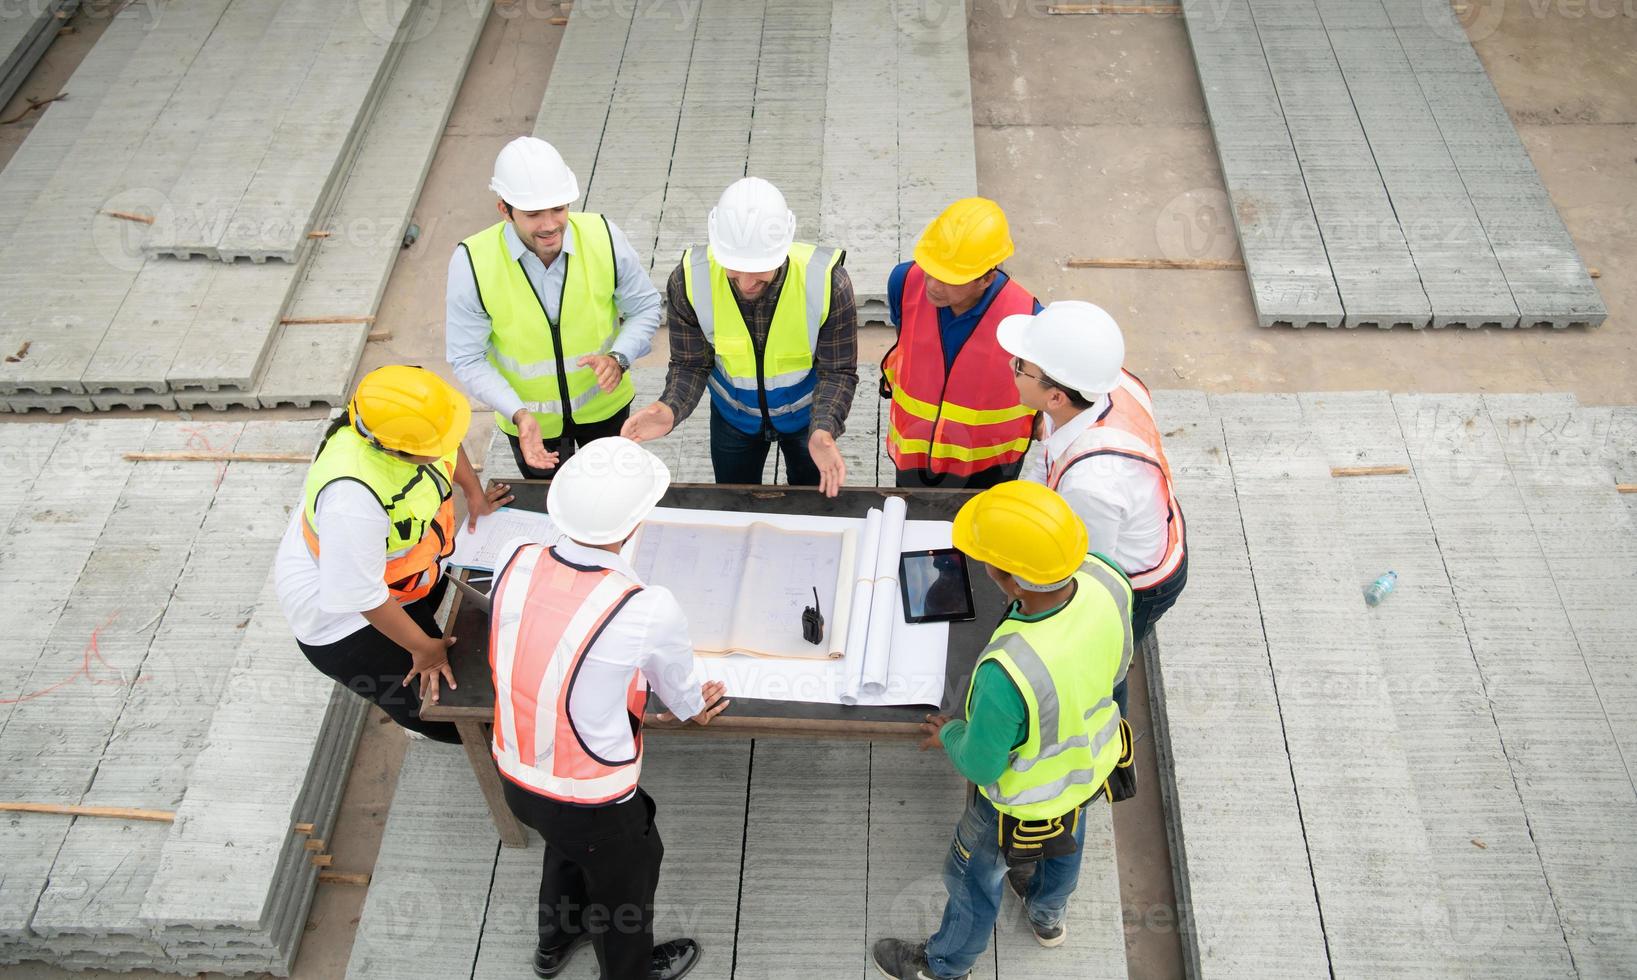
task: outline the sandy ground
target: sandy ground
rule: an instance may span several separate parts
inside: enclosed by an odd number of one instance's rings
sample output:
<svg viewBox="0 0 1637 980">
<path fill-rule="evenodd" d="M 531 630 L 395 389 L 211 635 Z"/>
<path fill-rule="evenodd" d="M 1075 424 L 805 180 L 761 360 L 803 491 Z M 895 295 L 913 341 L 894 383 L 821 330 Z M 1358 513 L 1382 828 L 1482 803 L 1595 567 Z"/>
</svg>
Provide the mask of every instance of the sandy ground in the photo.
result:
<svg viewBox="0 0 1637 980">
<path fill-rule="evenodd" d="M 1002 202 L 1010 216 L 1019 252 L 1007 268 L 1042 298 L 1089 298 L 1113 312 L 1126 331 L 1131 367 L 1154 387 L 1263 391 L 1382 389 L 1401 391 L 1569 391 L 1588 404 L 1630 403 L 1636 344 L 1628 330 L 1637 301 L 1637 8 L 1630 0 L 1468 0 L 1466 26 L 1588 265 L 1597 268 L 1610 320 L 1598 329 L 1560 331 L 1268 331 L 1256 327 L 1247 284 L 1239 272 L 1066 270 L 1069 256 L 1233 258 L 1237 252 L 1202 99 L 1181 20 L 1163 15 L 1049 17 L 1035 0 L 973 0 L 968 14 L 979 191 Z M 454 242 L 494 219 L 486 184 L 494 153 L 511 137 L 530 131 L 563 29 L 548 23 L 549 4 L 514 2 L 498 8 L 488 24 L 415 214 L 423 235 L 400 259 L 377 319 L 392 339 L 370 345 L 363 368 L 396 361 L 441 368 L 444 268 Z M 1181 960 L 1151 738 L 1139 736 L 1140 798 L 1115 810 L 1131 972 L 1135 978 L 1180 976 Z M 403 751 L 403 735 L 376 718 L 366 728 L 331 849 L 339 871 L 369 871 L 374 862 Z M 318 891 L 295 975 L 324 979 L 343 975 L 365 890 L 326 883 Z M 57 92 L 102 28 L 98 13 L 115 0 L 92 0 L 0 118 Z M 0 165 L 8 159 L 37 114 L 0 128 Z M 879 325 L 865 327 L 861 357 L 879 358 L 891 333 Z M 467 444 L 478 453 L 488 444 L 489 425 L 479 419 Z M 7 974 L 25 977 L 70 976 L 55 969 L 28 967 Z M 1134 695 L 1135 729 L 1148 731 L 1147 705 Z M 663 334 L 652 357 L 664 358 Z"/>
</svg>

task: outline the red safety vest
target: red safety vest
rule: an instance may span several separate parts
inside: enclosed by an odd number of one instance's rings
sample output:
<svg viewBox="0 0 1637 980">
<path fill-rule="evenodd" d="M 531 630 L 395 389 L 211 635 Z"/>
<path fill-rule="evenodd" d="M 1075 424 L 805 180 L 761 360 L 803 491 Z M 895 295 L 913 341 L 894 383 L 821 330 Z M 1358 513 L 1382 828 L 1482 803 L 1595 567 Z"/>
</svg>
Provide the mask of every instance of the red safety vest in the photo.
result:
<svg viewBox="0 0 1637 980">
<path fill-rule="evenodd" d="M 1035 412 L 1020 404 L 1009 356 L 995 337 L 1000 320 L 1009 315 L 1034 313 L 1034 298 L 1013 280 L 1008 279 L 983 314 L 976 329 L 957 354 L 947 374 L 937 311 L 924 293 L 925 272 L 913 263 L 904 280 L 899 341 L 883 360 L 884 391 L 891 399 L 887 450 L 899 470 L 929 469 L 932 473 L 965 476 L 1020 460 L 1029 447 Z"/>
<path fill-rule="evenodd" d="M 1077 437 L 1066 452 L 1048 466 L 1046 485 L 1055 491 L 1067 470 L 1083 460 L 1098 455 L 1111 454 L 1139 460 L 1158 468 L 1162 476 L 1168 510 L 1166 550 L 1158 564 L 1146 570 L 1126 570 L 1133 588 L 1139 590 L 1154 588 L 1171 576 L 1181 563 L 1185 552 L 1185 530 L 1183 516 L 1174 494 L 1171 472 L 1163 449 L 1150 395 L 1144 384 L 1132 374 L 1122 370 L 1120 385 L 1110 395 L 1111 405 L 1106 414 Z"/>
<path fill-rule="evenodd" d="M 492 751 L 501 775 L 525 790 L 562 802 L 586 806 L 614 802 L 633 792 L 639 781 L 642 756 L 641 725 L 648 689 L 639 671 L 633 670 L 625 697 L 634 739 L 634 754 L 630 759 L 604 760 L 590 752 L 574 725 L 568 706 L 582 660 L 607 624 L 642 587 L 614 570 L 570 564 L 544 545 L 530 544 L 520 548 L 498 576 L 491 600 L 490 665 L 494 680 L 495 700 Z"/>
</svg>

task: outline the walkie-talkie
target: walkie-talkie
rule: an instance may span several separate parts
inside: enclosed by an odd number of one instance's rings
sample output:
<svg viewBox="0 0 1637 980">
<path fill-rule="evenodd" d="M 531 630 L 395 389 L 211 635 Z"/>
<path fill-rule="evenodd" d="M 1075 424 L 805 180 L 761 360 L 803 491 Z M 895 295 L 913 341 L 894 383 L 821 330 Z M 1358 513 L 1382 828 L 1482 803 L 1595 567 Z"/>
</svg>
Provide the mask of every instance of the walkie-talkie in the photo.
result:
<svg viewBox="0 0 1637 980">
<path fill-rule="evenodd" d="M 824 627 L 824 619 L 819 609 L 819 599 L 815 586 L 814 593 L 815 602 L 813 606 L 805 607 L 802 614 L 802 632 L 804 639 L 808 642 L 816 645 L 822 643 Z"/>
</svg>

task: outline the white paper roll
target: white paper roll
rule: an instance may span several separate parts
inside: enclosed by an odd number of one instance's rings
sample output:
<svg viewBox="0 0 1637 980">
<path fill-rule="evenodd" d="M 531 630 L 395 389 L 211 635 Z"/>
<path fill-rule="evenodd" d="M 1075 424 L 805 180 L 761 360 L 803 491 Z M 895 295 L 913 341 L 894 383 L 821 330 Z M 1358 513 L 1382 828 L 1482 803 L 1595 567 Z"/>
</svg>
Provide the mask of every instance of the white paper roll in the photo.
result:
<svg viewBox="0 0 1637 980">
<path fill-rule="evenodd" d="M 861 690 L 865 694 L 879 694 L 886 689 L 889 678 L 893 628 L 895 620 L 899 619 L 900 595 L 898 571 L 902 551 L 901 547 L 907 508 L 902 497 L 888 497 L 882 509 L 881 531 L 876 558 L 874 589 L 871 599 L 869 632 L 865 652 Z"/>
<path fill-rule="evenodd" d="M 865 525 L 858 541 L 853 590 L 844 649 L 844 674 L 846 681 L 841 697 L 842 703 L 848 705 L 856 704 L 862 684 L 875 572 L 882 520 L 882 511 L 872 507 L 867 513 Z"/>
</svg>

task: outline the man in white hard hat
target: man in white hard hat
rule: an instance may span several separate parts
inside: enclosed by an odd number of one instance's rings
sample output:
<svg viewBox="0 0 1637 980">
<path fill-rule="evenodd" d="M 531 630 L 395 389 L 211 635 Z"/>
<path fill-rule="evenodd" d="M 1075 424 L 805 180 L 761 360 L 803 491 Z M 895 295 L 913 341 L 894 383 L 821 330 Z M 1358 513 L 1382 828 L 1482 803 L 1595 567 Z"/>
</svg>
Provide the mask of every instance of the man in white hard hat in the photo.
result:
<svg viewBox="0 0 1637 980">
<path fill-rule="evenodd" d="M 778 443 L 791 486 L 819 486 L 829 497 L 837 495 L 847 471 L 835 439 L 842 434 L 857 383 L 857 316 L 852 286 L 839 249 L 794 241 L 796 219 L 779 190 L 766 180 L 748 176 L 727 187 L 708 219 L 709 248 L 687 248 L 667 287 L 670 369 L 659 401 L 633 414 L 622 433 L 640 442 L 664 436 L 691 413 L 708 386 L 711 395 L 710 450 L 717 483 L 759 485 L 771 445 Z"/>
<path fill-rule="evenodd" d="M 1044 415 L 1042 452 L 1032 457 L 1021 476 L 1059 491 L 1087 526 L 1091 550 L 1112 559 L 1128 576 L 1136 594 L 1131 618 L 1138 643 L 1176 600 L 1186 582 L 1186 547 L 1184 519 L 1176 498 L 1149 392 L 1141 381 L 1124 369 L 1125 347 L 1119 326 L 1106 311 L 1088 302 L 1058 300 L 1036 314 L 1008 316 L 998 327 L 997 341 L 1013 357 L 1012 366 L 1021 402 Z M 1127 693 L 1123 680 L 1114 693 L 1123 717 L 1126 713 Z"/>
<path fill-rule="evenodd" d="M 473 398 L 492 406 L 525 478 L 544 478 L 587 441 L 619 434 L 635 392 L 627 376 L 631 363 L 648 353 L 660 318 L 660 299 L 643 264 L 619 228 L 599 214 L 568 211 L 580 193 L 575 176 L 549 142 L 524 136 L 507 143 L 497 157 L 490 189 L 496 193 L 501 221 L 457 245 L 448 267 L 446 357 Z"/>
<path fill-rule="evenodd" d="M 501 549 L 491 601 L 490 659 L 497 703 L 492 749 L 508 804 L 520 820 L 540 833 L 545 842 L 534 970 L 539 977 L 556 977 L 581 945 L 592 942 L 606 980 L 676 980 L 690 971 L 700 958 L 700 945 L 691 938 L 653 944 L 653 903 L 663 851 L 652 799 L 638 784 L 643 758 L 642 719 L 650 686 L 678 716 L 704 726 L 727 706 L 721 682 L 699 683 L 686 617 L 669 589 L 644 585 L 619 552 L 668 488 L 671 475 L 662 461 L 626 438 L 610 437 L 589 442 L 560 466 L 547 495 L 548 511 L 564 538 L 551 545 L 519 540 Z"/>
</svg>

